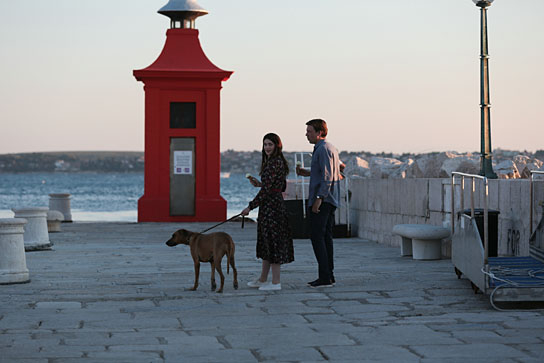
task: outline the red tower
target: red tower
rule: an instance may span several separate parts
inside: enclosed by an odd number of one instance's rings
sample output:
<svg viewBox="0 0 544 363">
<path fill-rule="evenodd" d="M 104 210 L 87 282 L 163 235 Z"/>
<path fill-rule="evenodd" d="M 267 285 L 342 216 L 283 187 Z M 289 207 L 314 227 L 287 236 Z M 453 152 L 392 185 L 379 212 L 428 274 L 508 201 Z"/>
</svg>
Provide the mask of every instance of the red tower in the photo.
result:
<svg viewBox="0 0 544 363">
<path fill-rule="evenodd" d="M 198 36 L 199 32 L 194 27 L 196 18 L 208 13 L 192 0 L 171 0 L 158 12 L 171 18 L 171 28 L 167 30 L 164 48 L 155 62 L 146 68 L 132 72 L 136 79 L 144 83 L 145 99 L 145 175 L 144 194 L 138 201 L 138 222 L 213 221 L 226 220 L 226 201 L 220 196 L 220 88 L 233 72 L 222 70 L 211 63 L 202 50 Z"/>
</svg>

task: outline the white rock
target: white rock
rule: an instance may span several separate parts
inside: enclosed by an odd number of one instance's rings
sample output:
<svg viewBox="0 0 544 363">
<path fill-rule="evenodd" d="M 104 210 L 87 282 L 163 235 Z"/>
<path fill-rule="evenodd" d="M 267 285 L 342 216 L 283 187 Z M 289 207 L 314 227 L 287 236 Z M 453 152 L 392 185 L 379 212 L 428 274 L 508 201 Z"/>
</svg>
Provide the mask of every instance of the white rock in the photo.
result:
<svg viewBox="0 0 544 363">
<path fill-rule="evenodd" d="M 460 155 L 445 160 L 441 167 L 440 177 L 451 177 L 452 172 L 459 172 L 471 174 L 478 174 L 480 168 L 479 163 L 474 160 L 471 156 L 465 155 Z"/>
<path fill-rule="evenodd" d="M 457 155 L 450 152 L 443 152 L 441 153 L 433 153 L 425 154 L 417 158 L 416 162 L 424 177 L 427 178 L 437 178 L 441 177 L 441 169 L 444 161 L 453 157 Z"/>
<path fill-rule="evenodd" d="M 543 162 L 538 159 L 533 159 L 527 156 L 523 155 L 516 155 L 513 160 L 519 172 L 520 178 L 530 178 L 530 171 L 535 170 L 539 170 L 543 166 Z"/>
<path fill-rule="evenodd" d="M 420 178 L 424 177 L 423 173 L 420 169 L 417 163 L 412 159 L 407 159 L 398 169 L 394 170 L 390 177 L 395 178 Z"/>
<path fill-rule="evenodd" d="M 401 161 L 393 158 L 373 157 L 371 160 L 370 165 L 371 177 L 374 179 L 386 179 L 390 177 L 398 169 L 404 164 Z"/>
<path fill-rule="evenodd" d="M 515 163 L 511 160 L 504 160 L 497 164 L 493 168 L 499 179 L 512 179 L 519 178 L 520 176 L 519 172 Z"/>
<path fill-rule="evenodd" d="M 357 176 L 367 178 L 371 176 L 369 164 L 365 159 L 355 156 L 350 159 L 346 165 L 344 170 L 344 174 L 350 177 Z"/>
</svg>

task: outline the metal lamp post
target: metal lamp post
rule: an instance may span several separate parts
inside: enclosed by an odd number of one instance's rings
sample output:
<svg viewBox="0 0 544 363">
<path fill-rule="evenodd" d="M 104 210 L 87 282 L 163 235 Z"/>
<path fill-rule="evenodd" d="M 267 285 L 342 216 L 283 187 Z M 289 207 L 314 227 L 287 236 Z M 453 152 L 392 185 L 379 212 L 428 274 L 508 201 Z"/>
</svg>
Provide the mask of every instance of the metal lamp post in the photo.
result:
<svg viewBox="0 0 544 363">
<path fill-rule="evenodd" d="M 488 63 L 489 59 L 488 50 L 487 27 L 487 8 L 492 4 L 494 0 L 473 0 L 476 6 L 480 7 L 481 11 L 481 33 L 480 76 L 480 97 L 481 119 L 481 146 L 480 169 L 480 175 L 484 176 L 490 179 L 495 179 L 498 177 L 493 170 L 492 163 L 492 155 L 490 121 L 490 107 L 489 84 L 489 70 Z"/>
</svg>

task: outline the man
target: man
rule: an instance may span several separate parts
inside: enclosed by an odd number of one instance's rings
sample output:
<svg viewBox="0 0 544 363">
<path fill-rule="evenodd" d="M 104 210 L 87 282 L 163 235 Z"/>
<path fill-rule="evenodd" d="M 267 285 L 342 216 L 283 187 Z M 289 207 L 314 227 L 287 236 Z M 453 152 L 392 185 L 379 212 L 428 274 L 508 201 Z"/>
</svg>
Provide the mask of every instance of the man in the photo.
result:
<svg viewBox="0 0 544 363">
<path fill-rule="evenodd" d="M 340 173 L 340 163 L 338 153 L 335 147 L 326 141 L 328 130 L 326 122 L 321 119 L 314 119 L 307 122 L 306 135 L 309 142 L 314 145 L 310 170 L 303 169 L 297 166 L 296 171 L 298 175 L 310 177 L 308 205 L 309 211 L 308 215 L 310 224 L 312 245 L 318 265 L 319 276 L 317 280 L 307 283 L 311 287 L 331 287 L 335 282 L 333 271 L 334 267 L 333 256 L 333 235 L 334 213 L 340 202 L 340 191 L 339 187 Z"/>
</svg>

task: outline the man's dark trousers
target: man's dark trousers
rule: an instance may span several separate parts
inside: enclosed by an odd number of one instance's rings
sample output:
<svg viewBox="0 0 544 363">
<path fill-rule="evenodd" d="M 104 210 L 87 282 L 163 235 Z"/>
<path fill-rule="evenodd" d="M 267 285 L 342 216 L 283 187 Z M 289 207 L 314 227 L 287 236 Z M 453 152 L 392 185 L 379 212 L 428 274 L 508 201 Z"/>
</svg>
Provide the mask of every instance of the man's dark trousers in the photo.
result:
<svg viewBox="0 0 544 363">
<path fill-rule="evenodd" d="M 336 207 L 329 203 L 323 202 L 320 207 L 320 212 L 316 214 L 312 212 L 311 207 L 309 209 L 309 218 L 311 231 L 310 238 L 311 236 L 312 245 L 319 267 L 319 281 L 322 282 L 329 283 L 333 275 L 334 264 L 333 259 L 333 236 L 334 214 Z"/>
</svg>

